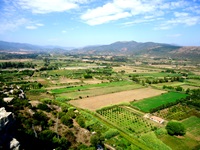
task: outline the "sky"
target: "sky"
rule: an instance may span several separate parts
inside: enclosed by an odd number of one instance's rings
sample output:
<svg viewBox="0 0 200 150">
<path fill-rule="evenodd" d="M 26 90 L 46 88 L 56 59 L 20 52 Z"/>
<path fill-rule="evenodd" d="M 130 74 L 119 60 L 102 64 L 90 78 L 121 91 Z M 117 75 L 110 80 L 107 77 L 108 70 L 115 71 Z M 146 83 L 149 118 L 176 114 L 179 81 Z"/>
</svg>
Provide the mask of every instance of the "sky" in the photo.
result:
<svg viewBox="0 0 200 150">
<path fill-rule="evenodd" d="M 95 45 L 110 44 L 119 41 L 155 42 L 173 44 L 184 46 L 200 46 L 200 0 L 0 0 L 0 40 L 3 41 L 25 43 L 40 45 L 54 45 L 68 47 L 81 47 L 91 45 Z"/>
</svg>

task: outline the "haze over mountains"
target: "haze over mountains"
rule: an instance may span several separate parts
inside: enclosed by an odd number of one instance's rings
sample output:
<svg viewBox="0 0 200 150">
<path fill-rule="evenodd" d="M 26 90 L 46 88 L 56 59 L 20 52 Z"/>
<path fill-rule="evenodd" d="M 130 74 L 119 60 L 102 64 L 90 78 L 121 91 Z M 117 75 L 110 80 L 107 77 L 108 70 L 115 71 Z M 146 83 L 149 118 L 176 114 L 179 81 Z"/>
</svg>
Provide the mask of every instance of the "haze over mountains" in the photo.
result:
<svg viewBox="0 0 200 150">
<path fill-rule="evenodd" d="M 142 55 L 147 54 L 151 56 L 169 56 L 195 58 L 199 58 L 200 56 L 200 47 L 179 46 L 170 44 L 147 42 L 141 43 L 143 42 L 129 41 L 121 41 L 106 45 L 87 46 L 82 48 L 63 47 L 57 46 L 41 46 L 23 43 L 16 43 L 0 41 L 0 51 L 19 51 L 23 50 L 30 51 L 37 51 L 37 52 L 41 51 L 45 52 L 50 51 L 58 51 L 68 52 L 72 54 L 81 54 L 102 55 Z"/>
<path fill-rule="evenodd" d="M 23 50 L 39 51 L 56 50 L 54 49 L 67 50 L 73 49 L 73 47 L 69 47 L 53 46 L 54 45 L 42 46 L 36 45 L 25 43 L 18 43 L 12 42 L 0 41 L 0 50 L 16 51 Z"/>
</svg>

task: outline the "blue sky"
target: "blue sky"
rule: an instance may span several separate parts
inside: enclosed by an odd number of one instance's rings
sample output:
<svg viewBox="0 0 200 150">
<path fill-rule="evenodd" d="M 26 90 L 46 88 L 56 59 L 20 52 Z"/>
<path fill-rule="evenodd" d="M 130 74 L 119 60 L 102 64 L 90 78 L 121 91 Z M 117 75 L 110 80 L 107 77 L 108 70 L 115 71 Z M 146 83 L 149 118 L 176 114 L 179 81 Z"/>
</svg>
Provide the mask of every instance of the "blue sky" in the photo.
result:
<svg viewBox="0 0 200 150">
<path fill-rule="evenodd" d="M 91 45 L 109 44 L 118 41 L 129 41 L 133 40 L 139 42 L 154 42 L 174 44 L 188 46 L 200 46 L 200 0 L 120 0 L 0 0 L 0 40 L 13 42 L 28 43 L 40 45 L 56 45 L 70 47 L 79 47 Z"/>
</svg>

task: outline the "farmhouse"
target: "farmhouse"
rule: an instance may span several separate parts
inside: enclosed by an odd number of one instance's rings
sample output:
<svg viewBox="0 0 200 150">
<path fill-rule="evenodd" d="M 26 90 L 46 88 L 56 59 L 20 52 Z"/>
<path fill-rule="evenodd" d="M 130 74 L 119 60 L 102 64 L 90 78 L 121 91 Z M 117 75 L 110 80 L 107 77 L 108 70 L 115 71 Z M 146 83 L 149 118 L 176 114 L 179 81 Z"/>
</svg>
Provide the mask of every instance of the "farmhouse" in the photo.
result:
<svg viewBox="0 0 200 150">
<path fill-rule="evenodd" d="M 154 116 L 152 116 L 151 115 L 150 120 L 152 120 L 158 123 L 162 124 L 164 121 L 164 119 Z"/>
</svg>

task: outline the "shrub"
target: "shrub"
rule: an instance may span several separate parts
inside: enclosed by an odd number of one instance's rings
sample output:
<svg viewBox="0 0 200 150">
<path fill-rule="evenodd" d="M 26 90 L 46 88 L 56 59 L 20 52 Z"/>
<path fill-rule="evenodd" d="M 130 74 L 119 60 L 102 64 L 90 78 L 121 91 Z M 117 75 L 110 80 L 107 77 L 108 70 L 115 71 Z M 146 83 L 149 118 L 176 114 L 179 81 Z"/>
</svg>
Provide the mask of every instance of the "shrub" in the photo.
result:
<svg viewBox="0 0 200 150">
<path fill-rule="evenodd" d="M 104 133 L 104 137 L 107 139 L 110 139 L 115 136 L 119 134 L 118 130 L 116 129 L 110 129 Z"/>
<path fill-rule="evenodd" d="M 43 110 L 47 112 L 50 112 L 52 110 L 45 104 L 38 104 L 37 108 Z"/>
<path fill-rule="evenodd" d="M 62 117 L 61 116 L 61 121 L 62 123 L 70 128 L 73 127 L 73 120 L 71 118 L 66 115 Z"/>
</svg>

